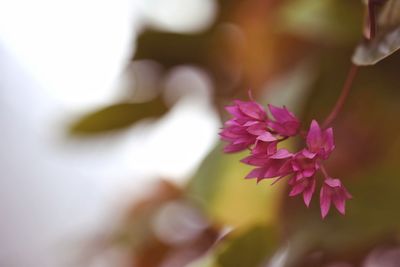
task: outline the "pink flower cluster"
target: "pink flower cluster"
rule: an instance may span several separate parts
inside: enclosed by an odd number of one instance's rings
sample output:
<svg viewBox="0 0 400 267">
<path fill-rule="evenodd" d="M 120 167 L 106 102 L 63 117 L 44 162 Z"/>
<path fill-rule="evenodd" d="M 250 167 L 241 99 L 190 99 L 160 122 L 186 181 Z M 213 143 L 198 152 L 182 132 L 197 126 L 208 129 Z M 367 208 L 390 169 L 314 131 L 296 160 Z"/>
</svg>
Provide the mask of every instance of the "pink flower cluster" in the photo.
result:
<svg viewBox="0 0 400 267">
<path fill-rule="evenodd" d="M 289 195 L 294 196 L 302 194 L 305 204 L 309 206 L 317 185 L 316 174 L 318 170 L 322 172 L 324 179 L 320 192 L 320 204 L 322 219 L 328 214 L 332 202 L 341 214 L 345 214 L 345 200 L 352 198 L 339 179 L 330 178 L 322 164 L 324 160 L 328 159 L 335 147 L 332 128 L 321 129 L 317 121 L 313 120 L 307 133 L 300 135 L 300 121 L 288 109 L 267 105 L 271 116 L 269 116 L 262 106 L 253 100 L 249 101 L 235 100 L 233 105 L 225 107 L 233 117 L 224 123 L 224 127 L 220 133 L 221 139 L 229 143 L 224 148 L 225 153 L 232 153 L 250 149 L 250 155 L 240 161 L 244 163 L 255 167 L 245 178 L 255 178 L 258 182 L 264 179 L 275 178 L 275 182 L 285 177 L 290 176 L 288 183 L 291 188 Z M 298 135 L 305 137 L 306 147 L 297 152 L 293 153 L 283 148 L 278 148 L 279 143 L 289 138 Z"/>
</svg>

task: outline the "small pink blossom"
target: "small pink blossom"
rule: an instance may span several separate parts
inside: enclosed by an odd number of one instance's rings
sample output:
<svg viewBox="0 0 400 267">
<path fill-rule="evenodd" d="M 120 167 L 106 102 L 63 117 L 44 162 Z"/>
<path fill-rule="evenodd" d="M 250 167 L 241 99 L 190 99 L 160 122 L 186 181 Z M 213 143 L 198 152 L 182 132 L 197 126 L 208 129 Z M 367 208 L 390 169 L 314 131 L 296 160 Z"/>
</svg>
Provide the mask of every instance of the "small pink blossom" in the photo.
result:
<svg viewBox="0 0 400 267">
<path fill-rule="evenodd" d="M 325 160 L 327 159 L 335 147 L 333 137 L 333 129 L 331 128 L 324 130 L 321 129 L 317 121 L 313 120 L 311 123 L 306 139 L 307 143 L 307 148 L 310 153 L 310 155 L 314 154 Z"/>
<path fill-rule="evenodd" d="M 268 105 L 270 111 L 275 120 L 275 121 L 270 120 L 267 125 L 275 132 L 282 136 L 294 136 L 298 134 L 298 132 L 300 125 L 300 121 L 296 118 L 294 114 L 289 111 L 286 107 L 280 108 L 272 105 Z"/>
<path fill-rule="evenodd" d="M 251 155 L 241 160 L 242 162 L 253 166 L 259 167 L 254 169 L 245 177 L 248 178 L 256 178 L 258 182 L 264 179 L 269 178 L 280 178 L 286 176 L 291 173 L 290 160 L 293 154 L 285 149 L 278 149 L 275 154 L 269 155 L 260 155 L 262 154 Z"/>
<path fill-rule="evenodd" d="M 292 168 L 294 173 L 297 180 L 314 176 L 316 172 L 319 168 L 319 164 L 315 155 L 310 154 L 307 149 L 304 149 L 299 152 L 296 153 L 291 162 Z"/>
<path fill-rule="evenodd" d="M 267 127 L 267 115 L 263 107 L 254 101 L 248 101 L 248 102 L 236 100 L 234 105 L 226 107 L 226 110 L 234 117 L 225 123 L 224 127 L 220 134 L 222 140 L 229 142 L 223 150 L 227 153 L 239 152 L 248 148 L 255 143 L 258 137 L 266 133 Z"/>
<path fill-rule="evenodd" d="M 339 179 L 330 178 L 326 178 L 320 192 L 320 199 L 321 215 L 324 219 L 328 213 L 330 209 L 331 203 L 332 202 L 340 213 L 344 215 L 345 213 L 345 200 L 353 198 L 348 192 Z"/>
<path fill-rule="evenodd" d="M 322 131 L 317 121 L 313 120 L 311 124 L 308 132 L 306 138 L 307 147 L 296 153 L 292 161 L 292 167 L 295 174 L 296 181 L 297 180 L 314 176 L 316 172 L 320 169 L 320 160 L 326 160 L 334 149 L 333 132 L 332 128 Z"/>
<path fill-rule="evenodd" d="M 238 120 L 241 124 L 245 124 L 246 122 L 254 120 L 257 121 L 262 121 L 266 119 L 267 119 L 267 115 L 264 109 L 261 105 L 254 101 L 246 101 L 236 100 L 234 101 L 235 105 L 229 106 L 226 107 L 226 110 Z"/>
<path fill-rule="evenodd" d="M 248 148 L 256 142 L 257 136 L 252 134 L 247 131 L 247 127 L 240 124 L 234 120 L 230 120 L 225 123 L 224 128 L 220 133 L 221 139 L 225 141 L 229 142 L 224 148 L 224 152 L 229 153 L 239 152 Z"/>
<path fill-rule="evenodd" d="M 312 197 L 315 191 L 316 185 L 316 180 L 314 176 L 310 177 L 305 177 L 300 179 L 296 179 L 296 177 L 294 177 L 288 181 L 289 185 L 293 187 L 292 188 L 289 194 L 289 196 L 296 196 L 300 194 L 303 194 L 303 200 L 307 207 L 309 207 Z"/>
<path fill-rule="evenodd" d="M 252 154 L 255 155 L 260 155 L 269 156 L 275 154 L 277 151 L 277 147 L 278 141 L 267 142 L 260 140 L 256 140 L 256 141 L 251 151 Z"/>
</svg>

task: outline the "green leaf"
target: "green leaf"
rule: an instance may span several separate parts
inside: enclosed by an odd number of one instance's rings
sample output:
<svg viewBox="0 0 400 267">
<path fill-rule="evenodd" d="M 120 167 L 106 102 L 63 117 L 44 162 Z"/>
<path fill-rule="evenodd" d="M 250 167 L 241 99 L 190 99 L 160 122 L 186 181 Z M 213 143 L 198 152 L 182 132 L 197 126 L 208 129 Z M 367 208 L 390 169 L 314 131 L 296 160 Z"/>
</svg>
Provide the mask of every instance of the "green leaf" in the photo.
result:
<svg viewBox="0 0 400 267">
<path fill-rule="evenodd" d="M 89 114 L 85 116 L 73 124 L 70 129 L 71 134 L 76 135 L 85 135 L 98 134 L 127 127 L 145 118 L 156 118 L 161 116 L 169 110 L 161 98 L 160 96 L 151 101 L 143 103 L 121 103 L 106 107 Z"/>
<path fill-rule="evenodd" d="M 352 60 L 354 64 L 362 66 L 373 65 L 397 51 L 400 47 L 400 1 L 396 0 L 388 0 L 378 15 L 377 36 L 371 41 L 364 41 L 357 47 L 353 55 Z"/>
</svg>

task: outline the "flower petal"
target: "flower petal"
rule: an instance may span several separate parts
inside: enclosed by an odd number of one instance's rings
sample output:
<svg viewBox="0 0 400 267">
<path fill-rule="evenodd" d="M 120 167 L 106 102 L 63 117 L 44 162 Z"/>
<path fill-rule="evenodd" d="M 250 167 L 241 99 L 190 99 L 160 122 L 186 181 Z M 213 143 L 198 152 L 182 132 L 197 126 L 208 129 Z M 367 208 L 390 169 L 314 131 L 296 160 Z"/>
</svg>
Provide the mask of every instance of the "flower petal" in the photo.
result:
<svg viewBox="0 0 400 267">
<path fill-rule="evenodd" d="M 247 175 L 245 178 L 247 179 L 256 178 L 263 178 L 265 171 L 265 169 L 263 168 L 257 168 L 255 169 L 254 169 L 248 174 Z"/>
<path fill-rule="evenodd" d="M 305 203 L 306 206 L 309 207 L 312 197 L 315 191 L 316 183 L 315 179 L 313 178 L 312 177 L 308 185 L 304 191 L 303 194 L 303 199 Z"/>
<path fill-rule="evenodd" d="M 237 100 L 235 101 L 239 108 L 242 113 L 252 118 L 259 120 L 264 120 L 266 117 L 266 113 L 263 107 L 254 101 L 248 102 Z"/>
<path fill-rule="evenodd" d="M 330 190 L 328 186 L 324 185 L 323 185 L 320 192 L 320 204 L 321 214 L 322 218 L 325 218 L 328 213 L 330 209 L 331 203 L 331 198 L 329 190 Z"/>
<path fill-rule="evenodd" d="M 278 140 L 269 132 L 264 132 L 264 133 L 258 136 L 257 139 L 265 142 L 270 142 Z"/>
<path fill-rule="evenodd" d="M 280 108 L 270 104 L 268 106 L 269 110 L 274 118 L 279 122 L 282 123 L 290 121 L 297 121 L 297 119 L 294 115 L 294 114 L 289 111 L 286 107 Z"/>
<path fill-rule="evenodd" d="M 292 188 L 292 189 L 289 194 L 289 196 L 295 196 L 301 194 L 304 190 L 306 186 L 305 184 L 300 182 L 301 183 L 296 183 Z"/>
<path fill-rule="evenodd" d="M 294 155 L 287 150 L 285 149 L 278 149 L 280 150 L 276 150 L 278 151 L 269 157 L 272 159 L 282 159 L 289 158 L 293 156 Z"/>
<path fill-rule="evenodd" d="M 345 196 L 340 194 L 336 194 L 332 199 L 335 206 L 338 211 L 343 215 L 345 215 Z"/>
<path fill-rule="evenodd" d="M 307 136 L 306 141 L 307 141 L 307 145 L 310 151 L 313 152 L 318 152 L 318 151 L 320 148 L 322 141 L 322 132 L 320 127 L 317 121 L 315 120 L 314 119 L 311 123 Z"/>
</svg>

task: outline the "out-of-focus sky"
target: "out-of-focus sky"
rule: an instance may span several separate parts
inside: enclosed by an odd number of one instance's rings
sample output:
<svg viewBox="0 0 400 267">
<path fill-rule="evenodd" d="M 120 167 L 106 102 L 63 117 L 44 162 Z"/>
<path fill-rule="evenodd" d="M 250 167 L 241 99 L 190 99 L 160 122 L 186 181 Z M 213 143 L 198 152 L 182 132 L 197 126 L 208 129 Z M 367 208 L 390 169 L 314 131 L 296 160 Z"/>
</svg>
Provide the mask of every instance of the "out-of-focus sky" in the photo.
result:
<svg viewBox="0 0 400 267">
<path fill-rule="evenodd" d="M 27 0 L 0 1 L 0 215 L 0 266 L 15 267 L 36 266 L 45 267 L 74 266 L 72 257 L 74 245 L 107 227 L 116 207 L 128 200 L 136 198 L 156 177 L 170 177 L 181 183 L 190 174 L 216 141 L 219 122 L 210 105 L 209 94 L 212 89 L 206 75 L 194 67 L 182 67 L 172 72 L 168 83 L 174 85 L 174 79 L 182 79 L 191 85 L 195 93 L 182 98 L 167 115 L 155 124 L 145 122 L 122 132 L 88 140 L 69 140 L 65 135 L 68 124 L 83 112 L 117 101 L 124 92 L 119 86 L 120 76 L 133 52 L 135 39 L 144 22 L 173 31 L 185 32 L 201 30 L 210 23 L 217 9 L 213 0 L 152 0 L 106 0 L 100 1 L 88 0 L 58 1 L 42 0 L 28 1 Z M 109 266 L 100 262 L 98 266 Z"/>
</svg>

